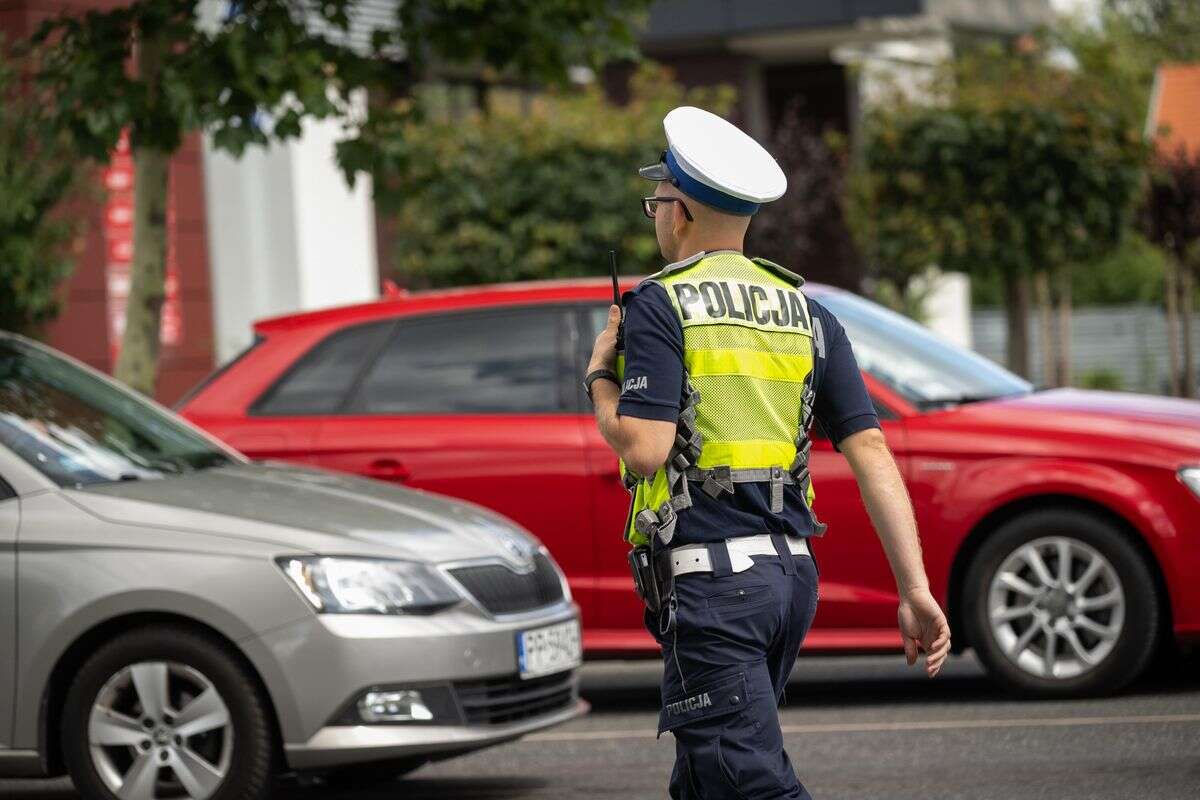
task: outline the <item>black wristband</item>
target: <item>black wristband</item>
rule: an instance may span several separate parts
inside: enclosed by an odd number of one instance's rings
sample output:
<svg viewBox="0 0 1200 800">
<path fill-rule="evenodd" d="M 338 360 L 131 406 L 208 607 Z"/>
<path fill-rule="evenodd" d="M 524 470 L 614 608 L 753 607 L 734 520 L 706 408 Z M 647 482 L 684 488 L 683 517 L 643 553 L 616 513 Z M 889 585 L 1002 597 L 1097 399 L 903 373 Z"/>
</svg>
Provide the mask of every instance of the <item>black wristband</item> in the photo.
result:
<svg viewBox="0 0 1200 800">
<path fill-rule="evenodd" d="M 619 387 L 620 383 L 618 377 L 615 372 L 609 369 L 603 368 L 590 372 L 585 378 L 583 384 L 588 397 L 590 401 L 594 402 L 592 394 L 592 384 L 597 380 L 608 380 Z"/>
</svg>

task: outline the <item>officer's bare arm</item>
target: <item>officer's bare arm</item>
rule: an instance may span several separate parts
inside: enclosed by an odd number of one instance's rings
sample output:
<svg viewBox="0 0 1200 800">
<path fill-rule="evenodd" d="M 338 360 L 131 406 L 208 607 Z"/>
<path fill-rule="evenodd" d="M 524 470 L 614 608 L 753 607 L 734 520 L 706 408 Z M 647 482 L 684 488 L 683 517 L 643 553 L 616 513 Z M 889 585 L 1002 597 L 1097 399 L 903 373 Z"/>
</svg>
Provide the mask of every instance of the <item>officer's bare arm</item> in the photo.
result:
<svg viewBox="0 0 1200 800">
<path fill-rule="evenodd" d="M 914 663 L 918 646 L 927 652 L 926 669 L 931 676 L 936 674 L 950 650 L 950 630 L 943 614 L 931 594 L 922 559 L 922 553 L 912 506 L 901 476 L 881 430 L 872 428 L 850 435 L 838 445 L 853 470 L 865 505 L 895 576 L 901 599 L 900 627 L 909 663 Z"/>
<path fill-rule="evenodd" d="M 597 423 L 602 436 L 629 468 L 640 475 L 652 475 L 665 463 L 675 438 L 676 426 L 674 422 L 651 420 L 619 415 L 617 409 L 619 390 L 615 384 L 601 380 L 593 384 L 592 393 Z"/>
<path fill-rule="evenodd" d="M 618 415 L 617 410 L 619 390 L 615 383 L 598 379 L 592 385 L 592 396 L 597 423 L 602 436 L 629 468 L 643 476 L 653 475 L 665 462 L 674 443 L 676 424 L 672 422 L 650 420 Z M 588 369 L 588 373 L 600 369 L 615 369 L 617 331 L 621 316 L 620 308 L 614 304 L 609 310 L 607 324 L 597 337 Z"/>
</svg>

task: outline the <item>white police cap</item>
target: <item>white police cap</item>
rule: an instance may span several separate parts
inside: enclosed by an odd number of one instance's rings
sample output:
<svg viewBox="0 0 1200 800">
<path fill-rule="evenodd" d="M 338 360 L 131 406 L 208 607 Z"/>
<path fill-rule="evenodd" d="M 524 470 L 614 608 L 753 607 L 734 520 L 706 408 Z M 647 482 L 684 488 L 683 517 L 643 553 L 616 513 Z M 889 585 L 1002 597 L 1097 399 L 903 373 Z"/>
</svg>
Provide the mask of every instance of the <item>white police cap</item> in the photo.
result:
<svg viewBox="0 0 1200 800">
<path fill-rule="evenodd" d="M 640 168 L 639 175 L 650 180 L 671 182 L 687 195 L 721 211 L 739 215 L 751 215 L 757 211 L 760 204 L 778 199 L 786 190 L 786 177 L 776 161 L 757 141 L 723 118 L 699 108 L 684 105 L 669 112 L 663 121 L 668 147 L 658 163 Z"/>
</svg>

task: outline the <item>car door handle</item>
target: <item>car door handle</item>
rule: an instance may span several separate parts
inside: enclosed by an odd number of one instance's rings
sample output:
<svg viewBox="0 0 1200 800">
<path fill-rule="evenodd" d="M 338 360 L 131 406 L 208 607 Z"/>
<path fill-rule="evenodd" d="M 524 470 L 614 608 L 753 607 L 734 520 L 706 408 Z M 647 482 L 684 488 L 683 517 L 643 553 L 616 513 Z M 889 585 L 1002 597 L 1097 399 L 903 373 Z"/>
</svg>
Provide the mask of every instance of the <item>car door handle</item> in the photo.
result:
<svg viewBox="0 0 1200 800">
<path fill-rule="evenodd" d="M 386 458 L 373 461 L 368 465 L 366 472 L 368 476 L 376 479 L 401 483 L 405 483 L 412 478 L 410 470 L 401 462 L 395 459 Z"/>
</svg>

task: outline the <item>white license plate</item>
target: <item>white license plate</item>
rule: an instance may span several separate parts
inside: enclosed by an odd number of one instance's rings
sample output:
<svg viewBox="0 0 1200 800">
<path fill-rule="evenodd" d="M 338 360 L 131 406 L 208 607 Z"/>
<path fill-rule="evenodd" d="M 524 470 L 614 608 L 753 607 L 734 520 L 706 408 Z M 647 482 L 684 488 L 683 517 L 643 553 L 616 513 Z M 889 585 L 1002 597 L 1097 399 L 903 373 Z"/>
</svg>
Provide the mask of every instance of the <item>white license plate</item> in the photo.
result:
<svg viewBox="0 0 1200 800">
<path fill-rule="evenodd" d="M 518 633 L 516 639 L 517 653 L 520 678 L 525 679 L 555 673 L 579 666 L 582 661 L 580 626 L 576 619 L 563 623 Z"/>
</svg>

